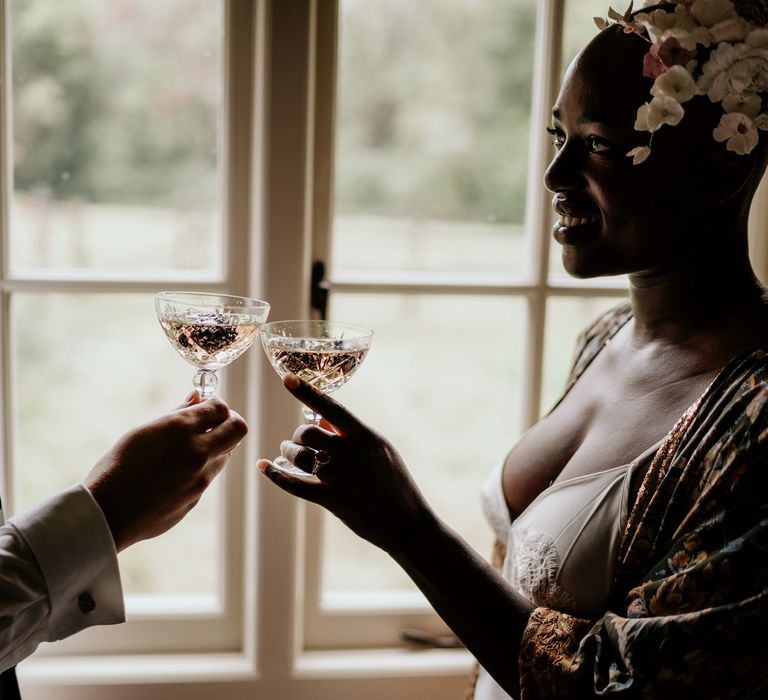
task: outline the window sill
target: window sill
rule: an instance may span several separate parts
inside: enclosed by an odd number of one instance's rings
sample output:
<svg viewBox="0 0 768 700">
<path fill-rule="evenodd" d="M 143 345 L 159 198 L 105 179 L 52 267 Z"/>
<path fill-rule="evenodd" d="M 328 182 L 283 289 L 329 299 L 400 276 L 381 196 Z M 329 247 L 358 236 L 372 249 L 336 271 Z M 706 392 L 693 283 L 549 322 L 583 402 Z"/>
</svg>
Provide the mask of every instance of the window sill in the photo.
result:
<svg viewBox="0 0 768 700">
<path fill-rule="evenodd" d="M 207 654 L 156 655 L 46 656 L 27 659 L 19 665 L 17 671 L 20 680 L 23 684 L 64 686 L 85 685 L 126 685 L 156 683 L 199 683 L 232 681 L 256 681 L 259 675 L 250 658 L 240 653 Z M 426 675 L 455 676 L 466 676 L 473 663 L 473 657 L 464 649 L 437 649 L 417 650 L 397 649 L 340 650 L 304 652 L 297 657 L 292 676 L 300 680 L 323 679 L 342 679 L 376 677 L 410 677 Z"/>
<path fill-rule="evenodd" d="M 255 680 L 258 676 L 251 659 L 240 653 L 178 654 L 75 656 L 46 656 L 25 660 L 16 669 L 21 683 L 49 685 L 82 685 L 191 682 L 211 682 Z"/>
<path fill-rule="evenodd" d="M 389 676 L 456 675 L 466 676 L 475 660 L 465 649 L 433 649 L 419 650 L 397 649 L 364 649 L 356 650 L 311 651 L 302 653 L 297 659 L 294 668 L 294 676 L 301 679 L 375 677 Z"/>
</svg>

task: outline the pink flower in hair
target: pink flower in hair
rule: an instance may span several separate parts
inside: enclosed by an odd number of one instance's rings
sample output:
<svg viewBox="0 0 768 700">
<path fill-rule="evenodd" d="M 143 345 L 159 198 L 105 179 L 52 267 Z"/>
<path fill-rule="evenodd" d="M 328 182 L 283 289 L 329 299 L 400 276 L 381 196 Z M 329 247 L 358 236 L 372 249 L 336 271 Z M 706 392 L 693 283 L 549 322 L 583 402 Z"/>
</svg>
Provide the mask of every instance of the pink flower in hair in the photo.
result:
<svg viewBox="0 0 768 700">
<path fill-rule="evenodd" d="M 680 65 L 684 66 L 690 61 L 696 57 L 696 52 L 683 48 L 678 40 L 673 37 L 669 37 L 659 44 L 652 44 L 650 52 L 657 56 L 665 66 L 670 67 L 676 65 Z"/>
<path fill-rule="evenodd" d="M 661 75 L 669 68 L 673 66 L 685 66 L 690 61 L 696 57 L 696 53 L 681 46 L 680 42 L 674 37 L 668 37 L 664 41 L 652 44 L 648 52 L 644 57 L 643 62 L 643 75 L 650 78 L 655 79 Z"/>
<path fill-rule="evenodd" d="M 650 50 L 643 56 L 643 76 L 650 78 L 655 79 L 665 72 L 666 68 L 667 68 L 661 59 Z"/>
</svg>

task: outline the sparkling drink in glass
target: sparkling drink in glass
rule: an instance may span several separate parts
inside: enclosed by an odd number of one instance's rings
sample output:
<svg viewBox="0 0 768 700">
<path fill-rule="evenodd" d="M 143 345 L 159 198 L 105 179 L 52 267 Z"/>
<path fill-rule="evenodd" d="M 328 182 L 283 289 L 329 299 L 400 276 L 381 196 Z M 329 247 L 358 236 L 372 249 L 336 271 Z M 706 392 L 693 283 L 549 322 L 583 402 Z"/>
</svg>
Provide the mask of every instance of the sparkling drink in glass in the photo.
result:
<svg viewBox="0 0 768 700">
<path fill-rule="evenodd" d="M 218 383 L 217 370 L 230 364 L 251 346 L 268 316 L 270 305 L 266 301 L 224 294 L 177 291 L 165 291 L 155 295 L 155 306 L 158 320 L 170 343 L 185 360 L 197 368 L 192 384 L 203 399 L 212 396 Z"/>
<path fill-rule="evenodd" d="M 281 378 L 292 373 L 325 393 L 331 393 L 346 383 L 356 371 L 367 355 L 373 338 L 373 330 L 359 325 L 332 321 L 307 319 L 269 322 L 262 326 L 260 333 L 263 348 L 271 364 Z M 307 423 L 318 425 L 322 416 L 306 406 L 301 406 Z M 295 468 L 284 458 L 279 457 L 274 462 L 281 468 L 296 472 Z"/>
</svg>

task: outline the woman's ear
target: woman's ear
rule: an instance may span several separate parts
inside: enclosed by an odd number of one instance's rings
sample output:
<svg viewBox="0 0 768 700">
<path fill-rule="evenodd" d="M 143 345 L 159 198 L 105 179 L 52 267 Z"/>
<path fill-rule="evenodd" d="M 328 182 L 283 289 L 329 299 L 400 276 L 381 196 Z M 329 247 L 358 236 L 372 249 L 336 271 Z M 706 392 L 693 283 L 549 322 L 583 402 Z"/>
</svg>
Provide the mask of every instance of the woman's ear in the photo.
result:
<svg viewBox="0 0 768 700">
<path fill-rule="evenodd" d="M 737 196 L 749 186 L 757 167 L 757 157 L 754 152 L 742 155 L 726 150 L 725 144 L 715 144 L 723 150 L 714 156 L 710 156 L 700 167 L 695 169 L 694 181 L 699 200 L 706 208 L 719 206 Z"/>
</svg>

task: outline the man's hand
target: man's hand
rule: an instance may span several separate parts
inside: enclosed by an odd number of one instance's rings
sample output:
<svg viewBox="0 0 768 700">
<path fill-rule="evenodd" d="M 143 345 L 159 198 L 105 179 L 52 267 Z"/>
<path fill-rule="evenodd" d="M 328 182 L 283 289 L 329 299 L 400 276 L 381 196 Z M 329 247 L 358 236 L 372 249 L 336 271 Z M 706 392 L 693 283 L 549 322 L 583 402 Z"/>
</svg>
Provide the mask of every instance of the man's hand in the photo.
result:
<svg viewBox="0 0 768 700">
<path fill-rule="evenodd" d="M 136 428 L 124 435 L 96 464 L 83 482 L 92 494 L 104 513 L 118 552 L 134 543 L 160 535 L 174 526 L 195 506 L 203 493 L 227 462 L 230 453 L 248 432 L 246 422 L 217 397 L 202 401 L 194 391 L 183 405 L 165 416 Z"/>
</svg>

